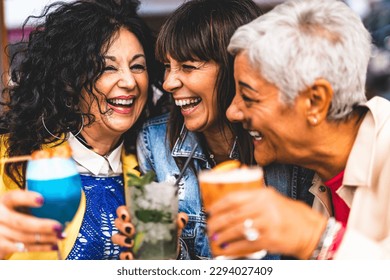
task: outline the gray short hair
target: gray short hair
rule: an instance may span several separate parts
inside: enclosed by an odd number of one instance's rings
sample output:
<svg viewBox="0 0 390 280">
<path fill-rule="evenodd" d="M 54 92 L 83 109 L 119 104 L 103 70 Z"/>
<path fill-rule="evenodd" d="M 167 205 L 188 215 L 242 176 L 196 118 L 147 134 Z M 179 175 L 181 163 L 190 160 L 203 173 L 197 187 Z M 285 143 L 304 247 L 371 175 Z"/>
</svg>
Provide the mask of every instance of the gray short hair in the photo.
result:
<svg viewBox="0 0 390 280">
<path fill-rule="evenodd" d="M 331 107 L 328 114 L 328 120 L 338 120 L 346 118 L 352 111 L 354 106 L 366 101 L 365 86 L 367 67 L 371 51 L 371 37 L 361 20 L 347 5 L 340 1 L 334 0 L 292 0 L 279 5 L 270 12 L 239 28 L 232 37 L 228 49 L 234 55 L 240 52 L 245 52 L 251 65 L 267 80 L 279 88 L 282 101 L 288 104 L 292 103 L 300 92 L 313 84 L 316 79 L 323 78 L 330 82 L 334 91 Z"/>
</svg>

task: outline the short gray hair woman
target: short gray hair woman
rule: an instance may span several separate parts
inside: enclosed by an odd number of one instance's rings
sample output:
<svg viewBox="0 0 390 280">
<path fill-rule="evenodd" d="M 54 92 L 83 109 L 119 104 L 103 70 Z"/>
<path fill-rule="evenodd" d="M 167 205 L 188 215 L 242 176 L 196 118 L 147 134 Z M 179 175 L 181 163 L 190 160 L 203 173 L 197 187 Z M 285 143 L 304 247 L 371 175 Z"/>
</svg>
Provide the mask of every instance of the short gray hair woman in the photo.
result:
<svg viewBox="0 0 390 280">
<path fill-rule="evenodd" d="M 227 113 L 229 120 L 241 122 L 254 138 L 256 160 L 261 166 L 275 162 L 294 164 L 317 171 L 318 179 L 309 191 L 316 195 L 314 210 L 301 203 L 279 195 L 272 188 L 236 193 L 232 196 L 226 196 L 211 209 L 208 229 L 209 235 L 218 236 L 218 241 L 224 248 L 222 253 L 229 255 L 244 251 L 248 253 L 262 249 L 295 256 L 302 259 L 363 258 L 390 258 L 390 191 L 389 187 L 390 177 L 390 102 L 377 96 L 366 102 L 365 85 L 367 67 L 370 56 L 371 38 L 358 16 L 343 2 L 334 0 L 293 0 L 281 4 L 267 14 L 239 28 L 233 36 L 228 49 L 236 57 L 234 70 L 237 89 L 235 98 Z M 258 231 L 261 237 L 254 241 L 245 240 L 244 219 L 252 219 L 251 231 Z M 236 220 L 230 219 L 233 210 Z"/>
</svg>

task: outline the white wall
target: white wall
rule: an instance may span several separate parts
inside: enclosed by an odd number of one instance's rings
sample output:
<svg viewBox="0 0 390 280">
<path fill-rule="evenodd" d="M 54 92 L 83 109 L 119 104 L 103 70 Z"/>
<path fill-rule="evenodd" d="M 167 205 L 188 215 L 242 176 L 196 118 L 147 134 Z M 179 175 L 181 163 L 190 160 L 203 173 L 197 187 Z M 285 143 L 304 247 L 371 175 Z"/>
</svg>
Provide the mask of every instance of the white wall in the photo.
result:
<svg viewBox="0 0 390 280">
<path fill-rule="evenodd" d="M 4 0 L 5 6 L 5 20 L 7 28 L 11 29 L 16 28 L 20 28 L 26 18 L 30 15 L 39 15 L 43 10 L 46 4 L 51 3 L 57 0 Z M 168 13 L 176 8 L 180 4 L 185 0 L 141 0 L 140 14 L 161 14 Z M 70 2 L 74 0 L 63 0 L 61 1 Z"/>
<path fill-rule="evenodd" d="M 55 0 L 3 0 L 5 4 L 5 18 L 6 26 L 10 29 L 16 28 L 20 28 L 26 18 L 30 15 L 39 15 L 42 11 L 45 5 L 52 2 L 55 2 Z M 141 0 L 140 13 L 141 14 L 151 15 L 156 14 L 167 14 L 172 11 L 182 3 L 186 0 Z M 284 0 L 257 0 L 253 1 L 261 5 L 273 5 L 281 2 Z M 63 0 L 61 1 L 70 2 L 74 0 Z"/>
</svg>

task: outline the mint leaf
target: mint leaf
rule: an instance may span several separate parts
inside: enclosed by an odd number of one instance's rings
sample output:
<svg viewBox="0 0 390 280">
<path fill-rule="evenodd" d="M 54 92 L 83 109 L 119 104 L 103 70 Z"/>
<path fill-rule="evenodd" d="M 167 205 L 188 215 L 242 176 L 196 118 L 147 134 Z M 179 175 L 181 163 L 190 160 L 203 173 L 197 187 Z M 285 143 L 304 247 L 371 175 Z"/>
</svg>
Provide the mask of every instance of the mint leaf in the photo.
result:
<svg viewBox="0 0 390 280">
<path fill-rule="evenodd" d="M 145 185 L 150 183 L 154 181 L 155 177 L 155 172 L 151 170 L 152 171 L 148 171 L 145 175 L 141 176 L 137 176 L 131 173 L 129 173 L 127 174 L 129 178 L 128 181 L 128 186 L 142 187 Z"/>
</svg>

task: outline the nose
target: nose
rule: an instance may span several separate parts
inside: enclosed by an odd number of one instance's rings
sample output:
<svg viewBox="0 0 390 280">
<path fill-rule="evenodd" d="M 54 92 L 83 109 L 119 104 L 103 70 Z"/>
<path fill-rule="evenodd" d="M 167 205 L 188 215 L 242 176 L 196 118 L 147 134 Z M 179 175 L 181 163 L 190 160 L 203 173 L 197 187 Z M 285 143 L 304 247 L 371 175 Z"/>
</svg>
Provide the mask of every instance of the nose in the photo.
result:
<svg viewBox="0 0 390 280">
<path fill-rule="evenodd" d="M 136 81 L 133 75 L 130 71 L 121 71 L 119 79 L 117 85 L 118 83 L 118 87 L 130 90 L 134 89 L 136 85 Z"/>
<path fill-rule="evenodd" d="M 226 112 L 226 115 L 230 122 L 239 122 L 244 120 L 244 115 L 240 108 L 241 103 L 243 102 L 241 97 L 237 94 L 236 94 L 231 104 L 228 108 Z"/>
<path fill-rule="evenodd" d="M 163 83 L 163 87 L 165 91 L 169 92 L 173 92 L 180 88 L 182 85 L 182 81 L 180 80 L 178 71 L 166 71 L 165 74 L 165 78 Z"/>
</svg>

